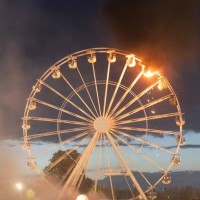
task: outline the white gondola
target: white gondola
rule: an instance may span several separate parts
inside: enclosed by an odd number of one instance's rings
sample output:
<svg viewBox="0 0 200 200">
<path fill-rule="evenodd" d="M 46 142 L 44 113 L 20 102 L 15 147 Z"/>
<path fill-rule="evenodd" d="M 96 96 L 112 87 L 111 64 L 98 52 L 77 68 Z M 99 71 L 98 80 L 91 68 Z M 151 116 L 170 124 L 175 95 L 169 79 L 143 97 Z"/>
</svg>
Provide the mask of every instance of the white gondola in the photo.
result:
<svg viewBox="0 0 200 200">
<path fill-rule="evenodd" d="M 32 101 L 30 101 L 29 106 L 29 110 L 36 110 L 36 106 L 37 108 L 36 103 L 37 102 Z"/>
<path fill-rule="evenodd" d="M 179 116 L 177 116 L 176 119 L 176 123 L 179 127 L 180 126 L 185 124 L 185 120 Z"/>
<path fill-rule="evenodd" d="M 157 194 L 155 190 L 152 190 L 148 192 L 147 196 L 149 200 L 153 200 L 157 198 Z"/>
<path fill-rule="evenodd" d="M 167 85 L 164 79 L 162 78 L 161 78 L 158 84 L 158 88 L 159 90 L 163 90 L 167 88 Z"/>
<path fill-rule="evenodd" d="M 88 56 L 88 62 L 92 64 L 94 64 L 96 61 L 96 55 L 92 54 Z"/>
<path fill-rule="evenodd" d="M 33 162 L 28 162 L 27 165 L 30 169 L 32 169 L 36 168 L 36 162 L 32 161 Z"/>
<path fill-rule="evenodd" d="M 162 182 L 164 184 L 170 184 L 171 182 L 171 176 L 170 178 L 169 174 L 167 174 L 163 177 Z"/>
<path fill-rule="evenodd" d="M 128 66 L 131 67 L 132 67 L 136 66 L 136 62 L 135 55 L 131 54 L 126 56 L 129 60 L 128 61 Z"/>
<path fill-rule="evenodd" d="M 71 62 L 68 63 L 69 68 L 72 69 L 76 69 L 77 67 L 77 61 L 74 59 L 72 59 Z"/>
<path fill-rule="evenodd" d="M 178 157 L 174 158 L 173 156 L 172 160 L 173 166 L 177 166 L 180 165 L 181 161 L 181 158 Z"/>
<path fill-rule="evenodd" d="M 60 70 L 55 70 L 52 74 L 52 78 L 57 79 L 59 79 L 61 76 Z"/>
<path fill-rule="evenodd" d="M 30 122 L 24 122 L 22 125 L 23 130 L 28 130 L 32 127 L 31 126 Z"/>
<path fill-rule="evenodd" d="M 172 96 L 171 98 L 170 96 L 169 103 L 172 107 L 173 106 L 177 106 L 178 104 L 177 100 L 176 100 L 175 96 Z"/>
<path fill-rule="evenodd" d="M 38 86 L 34 86 L 32 87 L 35 92 L 40 92 L 42 88 L 42 86 L 40 85 L 36 85 Z"/>
<path fill-rule="evenodd" d="M 181 137 L 182 138 L 178 138 L 177 140 L 177 144 L 181 145 L 179 146 L 184 146 L 186 143 L 186 139 Z"/>
<path fill-rule="evenodd" d="M 111 64 L 112 63 L 116 62 L 116 54 L 109 54 L 108 56 L 108 60 Z"/>
<path fill-rule="evenodd" d="M 27 150 L 25 149 L 30 150 L 30 143 L 26 142 L 27 143 L 22 143 L 21 147 L 22 147 L 23 150 Z"/>
<path fill-rule="evenodd" d="M 186 139 L 184 138 L 182 138 L 180 142 L 180 146 L 184 146 L 186 143 Z"/>
</svg>

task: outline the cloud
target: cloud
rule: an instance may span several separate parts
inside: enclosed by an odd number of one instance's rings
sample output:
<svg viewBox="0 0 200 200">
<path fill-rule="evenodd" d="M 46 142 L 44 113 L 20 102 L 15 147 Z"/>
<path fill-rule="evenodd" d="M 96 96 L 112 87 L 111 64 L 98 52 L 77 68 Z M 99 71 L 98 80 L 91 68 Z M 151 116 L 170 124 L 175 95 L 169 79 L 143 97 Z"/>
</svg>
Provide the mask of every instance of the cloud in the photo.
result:
<svg viewBox="0 0 200 200">
<path fill-rule="evenodd" d="M 187 144 L 183 146 L 180 148 L 186 149 L 191 148 L 195 148 L 196 150 L 196 148 L 199 149 L 200 149 L 200 145 L 198 144 Z"/>
<path fill-rule="evenodd" d="M 200 145 L 198 144 L 188 144 L 181 146 L 181 149 L 200 149 Z M 164 148 L 168 149 L 172 149 L 178 147 L 176 146 L 169 146 Z"/>
</svg>

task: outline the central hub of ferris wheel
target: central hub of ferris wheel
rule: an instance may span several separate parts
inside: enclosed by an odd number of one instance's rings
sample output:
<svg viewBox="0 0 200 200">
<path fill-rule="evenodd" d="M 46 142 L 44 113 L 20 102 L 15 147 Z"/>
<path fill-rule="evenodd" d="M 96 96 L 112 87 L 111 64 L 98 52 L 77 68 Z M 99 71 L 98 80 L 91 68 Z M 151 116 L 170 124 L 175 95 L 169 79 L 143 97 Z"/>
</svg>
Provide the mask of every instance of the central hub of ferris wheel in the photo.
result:
<svg viewBox="0 0 200 200">
<path fill-rule="evenodd" d="M 100 116 L 101 117 L 97 117 L 94 121 L 94 124 L 93 124 L 96 131 L 96 132 L 100 133 L 104 133 L 108 131 L 109 131 L 110 126 L 111 124 L 110 119 L 106 117 Z"/>
</svg>

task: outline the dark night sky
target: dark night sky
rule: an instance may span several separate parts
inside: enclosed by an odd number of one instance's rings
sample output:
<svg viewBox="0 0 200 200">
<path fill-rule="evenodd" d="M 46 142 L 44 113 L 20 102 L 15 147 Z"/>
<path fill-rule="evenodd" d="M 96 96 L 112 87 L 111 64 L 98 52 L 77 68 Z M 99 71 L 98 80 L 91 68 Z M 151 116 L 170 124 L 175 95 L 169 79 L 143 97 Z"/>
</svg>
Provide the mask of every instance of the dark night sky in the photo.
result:
<svg viewBox="0 0 200 200">
<path fill-rule="evenodd" d="M 200 53 L 200 2 L 195 0 L 189 0 L 161 1 L 157 0 L 153 1 L 148 0 L 142 1 L 134 1 L 130 0 L 124 1 L 116 0 L 114 1 L 110 0 L 103 8 L 104 19 L 112 32 L 115 36 L 120 47 L 134 51 L 150 64 L 159 68 L 164 73 L 175 88 L 176 91 L 182 104 L 183 110 L 186 114 L 186 124 L 185 129 L 199 132 L 200 128 L 199 124 L 200 98 L 199 86 L 200 84 L 199 74 L 200 70 Z"/>
<path fill-rule="evenodd" d="M 52 64 L 66 55 L 80 50 L 95 47 L 110 47 L 123 49 L 132 51 L 154 66 L 158 66 L 167 77 L 172 84 L 179 97 L 183 110 L 186 114 L 186 130 L 192 130 L 198 133 L 200 129 L 199 122 L 200 114 L 200 108 L 199 104 L 200 100 L 199 57 L 200 48 L 199 37 L 200 31 L 199 26 L 199 10 L 200 2 L 193 0 L 147 1 L 149 0 L 141 1 L 130 0 L 122 1 L 118 0 L 100 1 L 66 1 L 62 0 L 58 1 L 49 1 L 45 0 L 35 1 L 11 1 L 1 0 L 0 5 L 0 78 L 1 82 L 0 87 L 1 92 L 0 109 L 0 138 L 19 138 L 23 135 L 20 125 L 26 101 L 32 86 L 36 79 Z"/>
<path fill-rule="evenodd" d="M 0 86 L 1 90 L 0 113 L 0 138 L 20 138 L 23 134 L 20 126 L 26 101 L 33 84 L 50 65 L 68 54 L 87 48 L 103 46 L 112 46 L 112 38 L 103 23 L 100 14 L 98 2 L 80 1 L 23 1 L 1 1 L 0 4 L 0 63 L 1 69 L 0 78 L 1 82 Z"/>
</svg>

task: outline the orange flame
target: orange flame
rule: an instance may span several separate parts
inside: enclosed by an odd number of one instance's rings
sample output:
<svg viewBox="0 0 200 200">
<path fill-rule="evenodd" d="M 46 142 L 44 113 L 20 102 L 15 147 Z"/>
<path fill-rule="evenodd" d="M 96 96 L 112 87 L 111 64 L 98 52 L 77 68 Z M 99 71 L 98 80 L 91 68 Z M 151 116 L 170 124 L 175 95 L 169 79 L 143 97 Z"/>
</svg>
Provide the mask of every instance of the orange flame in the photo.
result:
<svg viewBox="0 0 200 200">
<path fill-rule="evenodd" d="M 151 72 L 151 70 L 148 70 L 148 71 L 144 73 L 144 76 L 149 78 L 153 76 L 155 76 L 153 75 L 157 72 Z"/>
</svg>

